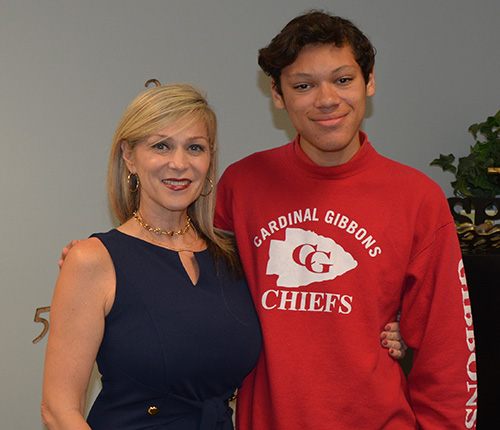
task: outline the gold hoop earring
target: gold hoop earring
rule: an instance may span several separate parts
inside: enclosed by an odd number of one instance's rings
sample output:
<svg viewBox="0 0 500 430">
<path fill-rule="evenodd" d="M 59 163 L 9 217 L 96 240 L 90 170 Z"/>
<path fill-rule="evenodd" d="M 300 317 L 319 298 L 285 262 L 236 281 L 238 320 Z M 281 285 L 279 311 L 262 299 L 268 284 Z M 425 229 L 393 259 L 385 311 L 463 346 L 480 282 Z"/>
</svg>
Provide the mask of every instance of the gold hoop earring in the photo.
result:
<svg viewBox="0 0 500 430">
<path fill-rule="evenodd" d="M 208 193 L 204 194 L 200 193 L 202 194 L 199 195 L 204 197 L 210 195 L 213 190 L 214 186 L 213 182 L 210 178 L 206 177 L 205 179 L 209 181 L 210 185 L 210 189 Z"/>
<path fill-rule="evenodd" d="M 127 178 L 127 182 L 129 190 L 131 193 L 135 193 L 138 189 L 140 184 L 139 178 L 137 174 L 138 173 L 132 173 L 130 172 Z"/>
</svg>

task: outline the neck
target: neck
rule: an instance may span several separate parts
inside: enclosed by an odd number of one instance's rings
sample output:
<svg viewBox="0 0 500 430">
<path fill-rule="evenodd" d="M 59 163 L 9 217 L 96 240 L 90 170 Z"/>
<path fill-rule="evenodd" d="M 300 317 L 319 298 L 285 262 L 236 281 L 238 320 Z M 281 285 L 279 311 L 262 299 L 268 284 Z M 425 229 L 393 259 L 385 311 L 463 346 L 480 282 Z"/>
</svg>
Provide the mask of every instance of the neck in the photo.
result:
<svg viewBox="0 0 500 430">
<path fill-rule="evenodd" d="M 313 162 L 319 166 L 324 167 L 328 167 L 339 166 L 345 164 L 353 158 L 360 149 L 359 145 L 350 147 L 345 150 L 339 151 L 331 150 L 333 151 L 328 151 L 318 150 L 314 148 L 305 147 L 301 145 L 299 139 L 299 144 L 302 150 L 307 157 Z"/>
<path fill-rule="evenodd" d="M 304 155 L 317 165 L 323 167 L 328 167 L 339 166 L 347 163 L 358 153 L 362 146 L 366 136 L 358 130 L 351 140 L 347 141 L 342 144 L 333 142 L 332 143 L 323 145 L 323 147 L 318 147 L 304 140 L 301 135 L 298 135 L 298 143 Z"/>
<path fill-rule="evenodd" d="M 199 236 L 194 228 L 184 235 L 180 236 L 161 236 L 141 228 L 141 232 L 147 241 L 160 246 L 177 252 L 188 251 L 193 252 L 201 249 L 200 246 L 203 241 L 199 241 Z"/>
<path fill-rule="evenodd" d="M 150 224 L 147 219 L 144 218 L 141 212 L 138 210 L 133 213 L 133 217 L 138 224 L 143 228 L 149 232 L 158 235 L 181 236 L 185 234 L 191 227 L 191 220 L 187 214 L 185 213 L 179 217 L 180 219 L 184 218 L 183 222 L 178 221 L 176 226 L 172 228 L 166 227 L 165 224 L 161 226 L 156 224 Z"/>
</svg>

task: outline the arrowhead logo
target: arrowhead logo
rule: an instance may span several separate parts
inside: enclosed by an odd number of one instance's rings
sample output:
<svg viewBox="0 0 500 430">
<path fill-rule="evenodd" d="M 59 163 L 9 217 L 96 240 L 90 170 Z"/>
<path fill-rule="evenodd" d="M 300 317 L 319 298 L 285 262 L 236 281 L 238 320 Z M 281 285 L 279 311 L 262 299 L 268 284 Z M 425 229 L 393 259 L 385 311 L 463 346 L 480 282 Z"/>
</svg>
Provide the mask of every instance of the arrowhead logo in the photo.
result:
<svg viewBox="0 0 500 430">
<path fill-rule="evenodd" d="M 313 232 L 295 228 L 287 228 L 285 232 L 285 241 L 271 240 L 269 251 L 269 259 L 266 272 L 267 275 L 278 275 L 277 286 L 282 287 L 296 288 L 308 285 L 314 282 L 321 282 L 327 280 L 332 280 L 355 268 L 358 264 L 356 260 L 331 238 L 321 236 Z"/>
</svg>

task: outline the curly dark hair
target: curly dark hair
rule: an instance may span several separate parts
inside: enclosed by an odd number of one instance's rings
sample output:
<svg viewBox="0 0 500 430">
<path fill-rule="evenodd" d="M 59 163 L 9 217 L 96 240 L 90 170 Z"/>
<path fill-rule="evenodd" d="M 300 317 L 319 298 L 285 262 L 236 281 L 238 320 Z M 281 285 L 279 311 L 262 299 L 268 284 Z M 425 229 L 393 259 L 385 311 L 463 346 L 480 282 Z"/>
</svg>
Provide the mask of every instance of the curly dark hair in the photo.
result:
<svg viewBox="0 0 500 430">
<path fill-rule="evenodd" d="M 294 62 L 303 48 L 307 45 L 314 44 L 333 44 L 339 48 L 349 45 L 353 52 L 355 58 L 362 71 L 365 82 L 368 83 L 369 77 L 374 67 L 376 50 L 369 40 L 351 21 L 320 10 L 312 10 L 291 20 L 272 41 L 269 45 L 259 50 L 258 63 L 263 71 L 274 80 L 276 88 L 281 95 L 282 93 L 280 80 L 282 69 Z"/>
</svg>

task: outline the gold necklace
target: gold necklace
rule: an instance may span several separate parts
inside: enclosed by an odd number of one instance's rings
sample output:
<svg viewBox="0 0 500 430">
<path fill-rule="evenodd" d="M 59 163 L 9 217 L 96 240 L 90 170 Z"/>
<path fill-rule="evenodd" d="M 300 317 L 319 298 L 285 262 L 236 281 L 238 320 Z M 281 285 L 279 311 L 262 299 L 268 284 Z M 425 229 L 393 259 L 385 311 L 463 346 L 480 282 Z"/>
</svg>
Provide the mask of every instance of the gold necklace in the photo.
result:
<svg viewBox="0 0 500 430">
<path fill-rule="evenodd" d="M 154 228 L 149 225 L 145 222 L 143 220 L 139 214 L 138 211 L 134 211 L 133 214 L 134 219 L 145 229 L 150 232 L 152 232 L 158 235 L 166 235 L 171 236 L 180 235 L 184 235 L 191 226 L 191 220 L 189 216 L 187 216 L 187 220 L 186 225 L 182 228 L 176 231 L 172 230 L 164 230 L 160 228 Z"/>
<path fill-rule="evenodd" d="M 195 239 L 192 242 L 185 246 L 180 248 L 169 246 L 163 243 L 156 241 L 153 237 L 149 237 L 144 230 L 141 230 L 144 234 L 147 239 L 158 245 L 167 249 L 172 250 L 178 252 L 185 251 L 189 251 L 189 247 L 190 248 L 198 241 L 199 237 L 195 229 L 194 231 L 195 235 Z"/>
</svg>

